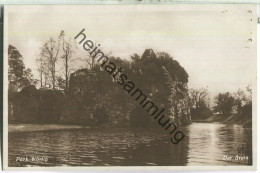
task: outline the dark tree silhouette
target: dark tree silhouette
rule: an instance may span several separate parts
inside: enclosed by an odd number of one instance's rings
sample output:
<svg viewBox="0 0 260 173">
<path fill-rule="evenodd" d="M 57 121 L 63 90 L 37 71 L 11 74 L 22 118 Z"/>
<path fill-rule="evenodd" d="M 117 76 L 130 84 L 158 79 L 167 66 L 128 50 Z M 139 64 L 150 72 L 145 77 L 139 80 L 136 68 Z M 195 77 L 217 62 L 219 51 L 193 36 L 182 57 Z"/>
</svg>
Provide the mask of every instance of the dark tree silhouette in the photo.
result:
<svg viewBox="0 0 260 173">
<path fill-rule="evenodd" d="M 24 87 L 28 86 L 31 84 L 35 84 L 35 79 L 34 81 L 33 76 L 30 68 L 25 68 L 22 55 L 20 53 L 14 46 L 10 45 L 9 44 L 8 51 L 8 71 L 9 89 L 10 91 L 15 92 L 19 91 Z"/>
<path fill-rule="evenodd" d="M 214 108 L 215 111 L 221 113 L 223 115 L 229 115 L 231 113 L 232 109 L 235 104 L 235 98 L 228 92 L 226 93 L 220 93 L 215 97 L 215 101 L 216 105 Z"/>
</svg>

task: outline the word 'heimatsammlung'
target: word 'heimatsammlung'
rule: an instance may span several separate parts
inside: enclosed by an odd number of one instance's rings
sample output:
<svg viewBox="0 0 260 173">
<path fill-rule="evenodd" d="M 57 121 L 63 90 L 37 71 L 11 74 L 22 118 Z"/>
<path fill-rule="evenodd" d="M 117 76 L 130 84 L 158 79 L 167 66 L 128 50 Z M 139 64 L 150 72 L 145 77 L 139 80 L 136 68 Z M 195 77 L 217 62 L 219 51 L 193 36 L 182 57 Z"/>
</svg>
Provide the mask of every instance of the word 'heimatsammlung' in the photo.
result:
<svg viewBox="0 0 260 173">
<path fill-rule="evenodd" d="M 122 67 L 118 68 L 117 67 L 115 63 L 111 62 L 107 56 L 99 49 L 100 44 L 97 45 L 99 46 L 94 46 L 94 45 L 93 41 L 89 40 L 86 39 L 86 35 L 84 33 L 85 29 L 84 29 L 74 37 L 75 40 L 80 39 L 79 44 L 83 45 L 84 50 L 88 51 L 92 58 L 96 59 L 97 58 L 98 58 L 97 62 L 99 63 L 102 59 L 102 61 L 100 65 L 106 72 L 114 78 L 119 85 L 122 85 L 124 90 L 130 95 L 135 98 L 136 101 L 139 101 L 140 105 L 144 108 L 146 108 L 146 111 L 155 119 L 153 120 L 158 120 L 158 124 L 166 130 L 170 131 L 169 135 L 172 135 L 171 139 L 170 139 L 173 144 L 178 144 L 185 136 L 182 131 L 177 131 L 177 126 L 168 118 L 166 121 L 166 115 L 162 114 L 165 110 L 164 108 L 159 111 L 159 108 L 153 103 L 151 99 L 147 98 L 147 96 L 140 89 L 135 86 L 135 83 L 130 80 L 129 80 L 127 75 L 123 73 L 123 69 Z"/>
</svg>

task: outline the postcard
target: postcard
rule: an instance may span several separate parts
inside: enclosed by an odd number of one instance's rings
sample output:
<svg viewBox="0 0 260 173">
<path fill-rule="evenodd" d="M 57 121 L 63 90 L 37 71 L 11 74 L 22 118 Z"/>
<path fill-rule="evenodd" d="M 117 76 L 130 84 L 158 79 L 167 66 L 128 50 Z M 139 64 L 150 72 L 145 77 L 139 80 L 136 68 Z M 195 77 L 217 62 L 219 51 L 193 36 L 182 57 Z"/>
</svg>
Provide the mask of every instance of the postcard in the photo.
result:
<svg viewBox="0 0 260 173">
<path fill-rule="evenodd" d="M 204 170 L 256 170 L 256 68 L 257 51 L 256 47 L 257 5 L 239 4 L 207 4 L 202 5 L 190 4 L 132 4 L 122 5 L 4 5 L 4 135 L 3 162 L 5 170 L 169 170 L 187 171 Z"/>
</svg>

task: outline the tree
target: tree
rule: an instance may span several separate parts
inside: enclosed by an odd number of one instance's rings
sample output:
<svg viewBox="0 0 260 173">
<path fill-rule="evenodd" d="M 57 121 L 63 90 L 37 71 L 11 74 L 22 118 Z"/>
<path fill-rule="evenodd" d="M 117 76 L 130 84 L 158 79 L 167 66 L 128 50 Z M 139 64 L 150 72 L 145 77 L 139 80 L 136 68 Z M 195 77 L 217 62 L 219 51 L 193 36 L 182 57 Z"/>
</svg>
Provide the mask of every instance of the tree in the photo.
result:
<svg viewBox="0 0 260 173">
<path fill-rule="evenodd" d="M 43 81 L 44 75 L 45 67 L 44 63 L 45 65 L 43 58 L 41 57 L 38 59 L 36 59 L 37 69 L 38 73 L 39 71 L 40 81 L 40 87 L 43 87 Z"/>
<path fill-rule="evenodd" d="M 239 89 L 235 94 L 234 92 L 235 104 L 237 108 L 237 113 L 243 116 L 243 117 L 247 117 L 251 118 L 252 114 L 252 90 L 250 85 L 248 86 L 247 86 L 246 90 L 243 90 Z"/>
<path fill-rule="evenodd" d="M 159 63 L 159 65 L 163 65 L 169 72 L 174 81 L 177 81 L 182 83 L 179 85 L 179 90 L 180 89 L 184 91 L 186 89 L 181 87 L 180 85 L 184 85 L 187 84 L 189 75 L 188 74 L 184 68 L 180 65 L 178 61 L 174 60 L 174 57 L 165 52 L 158 52 L 157 55 L 158 58 L 157 63 Z"/>
<path fill-rule="evenodd" d="M 34 84 L 35 84 L 35 79 L 34 81 L 33 76 L 30 68 L 25 68 L 22 55 L 20 53 L 14 46 L 10 45 L 9 44 L 8 51 L 8 75 L 9 87 L 10 91 L 16 92 L 29 85 Z"/>
<path fill-rule="evenodd" d="M 208 118 L 213 114 L 210 108 L 209 103 L 210 98 L 209 100 L 208 92 L 206 88 L 201 88 L 203 89 L 190 89 L 189 92 L 189 99 L 191 110 L 191 115 L 192 119 L 198 119 L 200 120 Z"/>
<path fill-rule="evenodd" d="M 96 64 L 95 57 L 92 55 L 96 55 L 94 54 L 90 55 L 89 53 L 88 58 L 82 60 L 88 63 L 86 64 L 88 64 L 90 69 L 92 69 L 95 65 Z M 94 47 L 97 47 L 97 45 L 98 44 L 94 43 Z"/>
<path fill-rule="evenodd" d="M 155 54 L 152 49 L 146 49 L 141 57 L 136 54 L 131 56 L 132 61 L 131 63 L 131 67 L 133 70 L 133 75 L 135 78 L 135 83 L 142 88 L 143 92 L 148 93 L 153 101 L 159 103 L 163 106 L 169 111 L 168 115 L 175 118 L 176 124 L 185 124 L 185 120 L 182 120 L 182 117 L 187 117 L 189 120 L 189 110 L 187 110 L 187 106 L 186 101 L 188 97 L 188 89 L 187 85 L 188 79 L 188 75 L 184 68 L 175 60 L 171 57 L 168 53 L 162 52 Z"/>
<path fill-rule="evenodd" d="M 95 56 L 97 51 L 95 52 L 94 52 L 91 54 L 87 53 L 87 55 L 83 54 L 85 55 L 81 55 L 81 57 L 79 57 L 79 61 L 80 60 L 87 63 L 87 65 L 89 69 L 93 69 L 97 63 L 97 59 L 99 59 L 99 58 Z M 107 57 L 113 53 L 111 51 L 105 54 L 106 57 L 107 55 Z M 98 47 L 97 43 L 94 43 L 93 48 Z M 97 56 L 99 56 L 98 54 Z M 83 57 L 85 58 L 82 58 Z"/>
<path fill-rule="evenodd" d="M 247 86 L 246 90 L 238 89 L 239 90 L 235 93 L 234 94 L 234 98 L 235 96 L 236 104 L 239 106 L 237 107 L 242 107 L 247 104 L 250 104 L 252 101 L 252 90 L 250 85 L 248 86 Z"/>
<path fill-rule="evenodd" d="M 58 88 L 66 91 L 66 82 L 63 78 L 59 76 L 58 78 L 57 76 L 57 84 Z"/>
<path fill-rule="evenodd" d="M 136 60 L 140 59 L 140 55 L 139 55 L 136 53 L 132 54 L 134 55 L 130 55 L 131 60 L 134 61 L 138 61 Z"/>
<path fill-rule="evenodd" d="M 161 76 L 162 73 L 161 68 L 163 65 L 169 73 L 173 81 L 175 81 L 179 92 L 180 96 L 183 95 L 180 93 L 185 93 L 187 92 L 187 88 L 186 86 L 188 81 L 188 77 L 189 77 L 187 73 L 183 67 L 167 53 L 163 52 L 159 52 L 155 54 L 152 49 L 146 49 L 141 58 L 136 54 L 135 56 L 135 54 L 131 56 L 132 60 L 131 66 L 135 72 L 139 72 L 145 75 L 146 75 L 146 79 L 147 83 L 163 83 Z"/>
<path fill-rule="evenodd" d="M 72 67 L 72 62 L 77 59 L 73 59 L 72 57 L 73 53 L 74 53 L 74 49 L 76 48 L 76 42 L 72 39 L 71 38 L 67 39 L 66 40 L 64 31 L 61 31 L 60 36 L 62 39 L 62 47 L 63 53 L 61 57 L 63 63 L 65 80 L 65 94 L 68 91 L 69 87 L 69 79 L 70 75 L 73 70 Z M 59 83 L 60 82 L 63 80 L 59 79 Z"/>
<path fill-rule="evenodd" d="M 216 105 L 214 108 L 214 109 L 216 112 L 220 112 L 223 115 L 227 115 L 231 113 L 232 109 L 235 104 L 235 98 L 228 92 L 226 93 L 220 93 L 215 97 L 215 101 Z"/>
<path fill-rule="evenodd" d="M 202 104 L 206 103 L 206 100 L 208 96 L 208 92 L 207 89 L 203 88 L 201 89 L 190 89 L 189 93 L 190 97 L 191 104 L 193 108 L 198 109 Z"/>
<path fill-rule="evenodd" d="M 60 50 L 60 36 L 57 41 L 52 37 L 50 37 L 50 39 L 44 43 L 44 44 L 41 49 L 41 56 L 44 57 L 44 60 L 46 63 L 48 70 L 50 73 L 51 78 L 52 82 L 52 88 L 55 89 L 56 85 L 56 67 L 59 56 L 58 57 Z"/>
</svg>

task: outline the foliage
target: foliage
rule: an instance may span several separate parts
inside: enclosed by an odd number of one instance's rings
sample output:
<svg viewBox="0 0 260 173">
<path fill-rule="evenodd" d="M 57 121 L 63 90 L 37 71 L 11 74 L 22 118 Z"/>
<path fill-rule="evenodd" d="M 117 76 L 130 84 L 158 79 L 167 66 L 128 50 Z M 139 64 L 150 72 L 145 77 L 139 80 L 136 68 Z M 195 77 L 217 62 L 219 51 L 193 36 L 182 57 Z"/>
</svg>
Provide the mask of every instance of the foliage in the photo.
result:
<svg viewBox="0 0 260 173">
<path fill-rule="evenodd" d="M 191 110 L 191 115 L 192 119 L 198 119 L 200 120 L 208 118 L 211 116 L 212 116 L 213 112 L 211 110 L 209 105 L 209 101 L 210 101 L 208 92 L 206 88 L 201 88 L 203 89 L 190 89 L 189 91 L 189 95 Z"/>
<path fill-rule="evenodd" d="M 215 112 L 218 112 L 223 115 L 229 115 L 231 112 L 234 105 L 235 107 L 235 99 L 233 95 L 232 97 L 232 94 L 228 92 L 224 93 L 219 93 L 215 98 L 216 106 L 214 108 Z"/>
<path fill-rule="evenodd" d="M 14 92 L 20 91 L 23 88 L 30 85 L 31 84 L 35 84 L 36 81 L 33 78 L 33 76 L 30 68 L 25 68 L 22 55 L 20 53 L 14 46 L 10 45 L 9 44 L 8 51 L 8 73 L 9 87 L 9 91 Z"/>
<path fill-rule="evenodd" d="M 58 76 L 57 79 L 57 85 L 58 89 L 65 90 L 66 90 L 66 81 L 60 76 Z"/>
<path fill-rule="evenodd" d="M 240 89 L 235 93 L 234 94 L 235 99 L 235 103 L 238 113 L 244 116 L 245 117 L 251 117 L 252 115 L 252 90 L 250 85 L 248 86 L 247 86 L 246 90 L 242 90 Z"/>
<path fill-rule="evenodd" d="M 228 92 L 226 93 L 220 93 L 216 96 L 215 101 L 216 106 L 214 107 L 214 111 L 217 112 L 218 112 L 223 115 L 237 114 L 237 116 L 241 116 L 241 118 L 252 118 L 252 93 L 251 86 L 248 86 L 245 91 L 240 89 L 236 92 L 232 94 Z"/>
<path fill-rule="evenodd" d="M 132 57 L 131 68 L 136 72 L 138 72 L 144 75 L 145 75 L 146 83 L 149 88 L 149 84 L 153 83 L 154 84 L 156 83 L 163 84 L 162 71 L 161 67 L 165 67 L 174 82 L 175 80 L 177 89 L 180 92 L 176 93 L 178 94 L 184 98 L 185 97 L 184 92 L 185 94 L 188 90 L 187 89 L 188 75 L 187 73 L 182 66 L 168 54 L 164 52 L 160 52 L 156 55 L 153 51 L 152 49 L 146 49 L 141 58 L 136 54 L 134 59 L 132 55 Z"/>
<path fill-rule="evenodd" d="M 109 57 L 110 62 L 114 63 L 117 69 L 122 67 L 122 72 L 134 83 L 137 88 L 141 89 L 144 94 L 155 103 L 162 108 L 165 108 L 167 116 L 182 122 L 181 117 L 189 114 L 187 102 L 188 94 L 187 84 L 188 76 L 185 70 L 166 53 L 161 53 L 159 58 L 151 49 L 147 49 L 141 57 L 137 54 L 131 55 L 131 61 L 124 60 L 118 57 Z M 100 66 L 100 64 L 95 64 L 90 70 L 84 69 L 79 70 L 72 74 L 70 86 L 73 91 L 75 87 L 75 93 L 77 93 L 74 99 L 76 104 L 75 106 L 80 105 L 82 101 L 88 104 L 93 102 L 104 105 L 105 104 L 106 111 L 112 111 L 111 115 L 113 118 L 122 116 L 127 117 L 127 113 L 130 113 L 130 124 L 135 124 L 138 122 L 147 122 L 151 119 L 141 114 L 145 114 L 145 110 L 136 108 L 135 106 L 139 107 L 141 105 L 135 105 L 134 101 L 129 100 L 129 96 L 125 94 L 123 90 L 116 83 L 116 79 L 111 75 L 109 76 Z M 88 109 L 81 106 L 75 110 L 78 110 L 77 115 L 89 114 Z M 90 81 L 92 82 L 84 81 L 93 76 L 95 79 Z M 89 106 L 95 110 L 91 113 L 95 113 L 96 105 Z M 189 124 L 181 122 L 177 124 Z M 182 79 L 184 75 L 187 79 Z M 92 92 L 93 96 L 89 97 Z M 79 88 L 83 89 L 81 92 Z M 93 97 L 95 99 L 90 101 Z M 132 105 L 130 109 L 129 104 Z"/>
<path fill-rule="evenodd" d="M 213 112 L 208 105 L 207 106 L 205 102 L 202 102 L 198 108 L 191 108 L 191 116 L 192 120 L 203 120 L 208 118 L 212 116 L 213 114 Z"/>
</svg>

